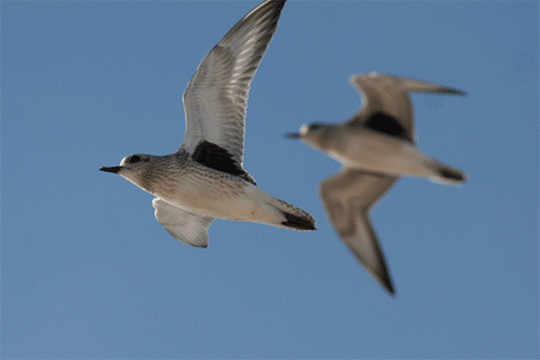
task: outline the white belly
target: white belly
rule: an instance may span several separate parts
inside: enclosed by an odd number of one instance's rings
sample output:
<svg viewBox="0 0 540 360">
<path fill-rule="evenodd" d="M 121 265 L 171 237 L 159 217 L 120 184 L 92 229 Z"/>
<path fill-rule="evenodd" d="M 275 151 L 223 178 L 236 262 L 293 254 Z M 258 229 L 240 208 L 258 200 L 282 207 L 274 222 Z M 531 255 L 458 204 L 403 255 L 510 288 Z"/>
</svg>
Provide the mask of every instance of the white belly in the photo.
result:
<svg viewBox="0 0 540 360">
<path fill-rule="evenodd" d="M 416 149 L 414 145 L 406 141 L 377 132 L 366 129 L 359 133 L 344 133 L 340 138 L 340 142 L 331 148 L 328 152 L 332 157 L 341 162 L 347 167 L 374 172 L 385 173 L 391 175 L 423 175 L 431 173 L 426 167 L 428 158 Z"/>
<path fill-rule="evenodd" d="M 202 178 L 191 175 L 180 177 L 173 191 L 161 191 L 155 195 L 187 211 L 207 216 L 229 220 L 269 223 L 268 220 L 281 216 L 275 209 L 267 205 L 265 200 L 269 195 L 255 186 L 235 176 L 224 176 L 220 173 L 217 177 L 209 176 Z M 212 171 L 209 175 L 214 175 L 218 173 Z"/>
</svg>

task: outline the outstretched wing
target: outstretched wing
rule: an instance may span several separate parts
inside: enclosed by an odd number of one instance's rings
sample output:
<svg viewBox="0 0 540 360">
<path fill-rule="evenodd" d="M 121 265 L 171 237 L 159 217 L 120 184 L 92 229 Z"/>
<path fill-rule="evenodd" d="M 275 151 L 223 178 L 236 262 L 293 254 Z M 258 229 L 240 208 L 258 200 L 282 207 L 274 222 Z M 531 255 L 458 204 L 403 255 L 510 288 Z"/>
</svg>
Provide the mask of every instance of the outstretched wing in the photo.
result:
<svg viewBox="0 0 540 360">
<path fill-rule="evenodd" d="M 168 232 L 176 239 L 186 244 L 198 247 L 208 248 L 208 229 L 215 218 L 200 215 L 192 213 L 170 204 L 160 198 L 155 198 L 152 202 L 155 212 L 155 217 Z"/>
<path fill-rule="evenodd" d="M 384 257 L 376 236 L 369 219 L 369 210 L 388 190 L 398 178 L 381 175 L 346 168 L 333 177 L 322 182 L 319 188 L 321 198 L 329 219 L 335 229 L 352 252 L 371 276 L 387 289 L 393 295 L 394 290 Z"/>
<path fill-rule="evenodd" d="M 414 142 L 414 132 L 413 109 L 409 96 L 409 92 L 420 92 L 443 93 L 461 95 L 465 95 L 465 92 L 440 85 L 423 81 L 372 72 L 368 74 L 352 75 L 348 80 L 359 92 L 362 99 L 362 109 L 350 120 L 350 124 L 356 126 L 366 126 L 373 129 Z"/>
<path fill-rule="evenodd" d="M 267 0 L 255 8 L 240 20 L 205 57 L 202 61 L 187 87 L 183 97 L 186 119 L 186 135 L 180 148 L 193 154 L 200 143 L 216 145 L 227 152 L 238 165 L 242 167 L 244 139 L 244 129 L 248 95 L 251 82 L 263 57 L 275 31 L 285 1 Z"/>
</svg>

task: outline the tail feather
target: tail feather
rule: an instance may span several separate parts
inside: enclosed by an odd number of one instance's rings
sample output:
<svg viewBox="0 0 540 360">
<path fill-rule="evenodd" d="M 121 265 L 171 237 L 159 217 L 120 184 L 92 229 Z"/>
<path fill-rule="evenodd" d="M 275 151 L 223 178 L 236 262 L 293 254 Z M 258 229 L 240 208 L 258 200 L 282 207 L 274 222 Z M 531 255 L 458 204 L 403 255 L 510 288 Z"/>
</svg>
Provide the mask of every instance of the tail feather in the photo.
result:
<svg viewBox="0 0 540 360">
<path fill-rule="evenodd" d="M 283 213 L 287 220 L 281 223 L 284 226 L 299 230 L 315 230 L 315 225 L 313 220 L 310 216 L 310 218 L 301 217 L 288 213 L 283 212 L 285 213 Z"/>
<path fill-rule="evenodd" d="M 465 175 L 460 171 L 452 168 L 446 167 L 448 168 L 443 168 L 439 170 L 440 173 L 443 178 L 449 181 L 461 183 L 461 182 L 465 181 Z"/>
<path fill-rule="evenodd" d="M 455 184 L 459 184 L 465 182 L 466 178 L 465 174 L 461 171 L 439 162 L 436 162 L 435 170 L 437 175 L 434 180 L 441 181 L 445 183 Z"/>
<path fill-rule="evenodd" d="M 304 211 L 294 206 L 276 198 L 273 198 L 278 202 L 272 206 L 275 206 L 282 213 L 285 218 L 285 220 L 281 222 L 280 226 L 283 227 L 292 229 L 302 231 L 316 230 L 315 221 L 311 215 Z"/>
</svg>

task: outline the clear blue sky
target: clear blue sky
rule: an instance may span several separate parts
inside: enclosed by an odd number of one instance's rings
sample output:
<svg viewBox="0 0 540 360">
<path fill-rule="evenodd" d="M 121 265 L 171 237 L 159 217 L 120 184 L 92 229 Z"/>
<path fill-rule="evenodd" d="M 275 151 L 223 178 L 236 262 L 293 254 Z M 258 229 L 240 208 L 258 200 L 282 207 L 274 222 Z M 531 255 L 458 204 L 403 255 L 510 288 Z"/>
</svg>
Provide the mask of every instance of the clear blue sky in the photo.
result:
<svg viewBox="0 0 540 360">
<path fill-rule="evenodd" d="M 317 219 L 317 232 L 298 232 L 256 224 L 216 220 L 210 229 L 210 247 L 204 251 L 175 241 L 154 218 L 150 196 L 121 177 L 97 171 L 100 167 L 117 165 L 123 157 L 136 152 L 163 155 L 176 151 L 184 135 L 184 114 L 181 97 L 200 61 L 230 28 L 259 2 L 1 2 L 1 357 L 6 358 L 325 358 L 539 358 L 539 2 L 423 2 L 291 1 L 285 5 L 277 32 L 253 81 L 248 104 L 244 166 L 265 191 L 309 211 Z M 338 122 L 349 118 L 362 103 L 347 79 L 352 74 L 372 71 L 394 74 L 436 82 L 467 91 L 468 97 L 413 95 L 419 146 L 428 155 L 465 171 L 469 178 L 463 187 L 446 186 L 415 178 L 403 178 L 371 213 L 379 237 L 398 293 L 394 299 L 367 275 L 328 224 L 316 191 L 319 182 L 337 172 L 341 165 L 304 144 L 282 137 L 310 121 Z"/>
</svg>

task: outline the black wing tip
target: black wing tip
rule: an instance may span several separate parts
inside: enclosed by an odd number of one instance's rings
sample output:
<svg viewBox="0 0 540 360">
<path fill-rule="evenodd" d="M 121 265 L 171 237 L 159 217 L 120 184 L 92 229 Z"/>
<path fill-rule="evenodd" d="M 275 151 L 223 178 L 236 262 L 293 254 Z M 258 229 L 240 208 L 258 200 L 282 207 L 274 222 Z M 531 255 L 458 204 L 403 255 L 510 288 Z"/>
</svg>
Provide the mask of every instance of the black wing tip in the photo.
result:
<svg viewBox="0 0 540 360">
<path fill-rule="evenodd" d="M 385 263 L 376 267 L 369 266 L 364 264 L 362 260 L 358 259 L 366 271 L 372 278 L 374 280 L 389 293 L 392 297 L 396 298 L 396 292 L 391 278 L 388 270 Z"/>
<path fill-rule="evenodd" d="M 311 218 L 307 218 L 301 217 L 288 213 L 283 212 L 284 215 L 286 219 L 287 220 L 281 223 L 281 224 L 287 227 L 289 227 L 298 230 L 303 230 L 307 231 L 312 230 L 316 230 L 315 224 L 313 219 Z"/>
<path fill-rule="evenodd" d="M 392 297 L 396 297 L 396 292 L 389 274 L 386 268 L 382 269 L 384 273 L 375 273 L 373 274 L 375 279 Z"/>
<path fill-rule="evenodd" d="M 384 288 L 385 288 L 390 295 L 395 298 L 396 297 L 396 293 L 392 283 L 390 279 L 388 279 L 388 282 L 383 283 Z"/>
<path fill-rule="evenodd" d="M 397 296 L 395 290 L 387 265 L 381 252 L 381 263 L 374 267 L 373 266 L 365 265 L 361 259 L 359 259 L 365 269 L 372 277 L 377 282 L 393 297 Z"/>
</svg>

